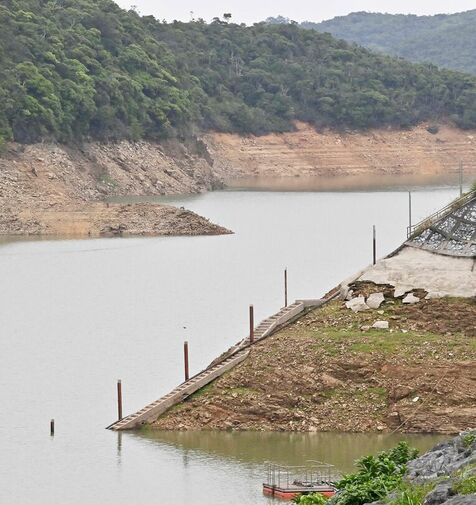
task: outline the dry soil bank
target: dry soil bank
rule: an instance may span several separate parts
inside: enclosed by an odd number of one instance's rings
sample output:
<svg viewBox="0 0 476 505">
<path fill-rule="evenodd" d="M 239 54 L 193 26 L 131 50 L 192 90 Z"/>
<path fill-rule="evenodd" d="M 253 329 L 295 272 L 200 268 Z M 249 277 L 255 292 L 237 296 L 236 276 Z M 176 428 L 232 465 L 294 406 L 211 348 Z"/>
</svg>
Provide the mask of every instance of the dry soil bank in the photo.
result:
<svg viewBox="0 0 476 505">
<path fill-rule="evenodd" d="M 476 172 L 476 132 L 460 130 L 444 125 L 437 134 L 430 134 L 423 125 L 408 131 L 385 129 L 356 133 L 318 132 L 301 122 L 294 132 L 257 137 L 210 133 L 197 140 L 184 143 L 173 141 L 163 143 L 139 142 L 122 142 L 111 144 L 87 143 L 73 148 L 45 143 L 25 146 L 10 144 L 0 158 L 0 234 L 67 235 L 91 236 L 119 234 L 214 234 L 228 231 L 192 213 L 184 213 L 170 207 L 147 204 L 127 206 L 118 204 L 107 206 L 103 200 L 109 196 L 146 195 L 165 195 L 206 191 L 222 187 L 227 179 L 254 176 L 313 176 L 403 174 L 438 174 L 455 171 L 460 159 L 465 165 L 465 170 Z"/>
<path fill-rule="evenodd" d="M 250 355 L 242 364 L 174 408 L 152 425 L 159 429 L 277 430 L 296 431 L 391 431 L 455 433 L 476 425 L 476 301 L 472 299 L 446 299 L 423 300 L 416 305 L 406 306 L 399 300 L 388 299 L 381 309 L 357 313 L 347 309 L 341 300 L 311 312 L 293 324 L 253 347 Z M 390 330 L 368 329 L 377 319 L 390 321 Z"/>
</svg>

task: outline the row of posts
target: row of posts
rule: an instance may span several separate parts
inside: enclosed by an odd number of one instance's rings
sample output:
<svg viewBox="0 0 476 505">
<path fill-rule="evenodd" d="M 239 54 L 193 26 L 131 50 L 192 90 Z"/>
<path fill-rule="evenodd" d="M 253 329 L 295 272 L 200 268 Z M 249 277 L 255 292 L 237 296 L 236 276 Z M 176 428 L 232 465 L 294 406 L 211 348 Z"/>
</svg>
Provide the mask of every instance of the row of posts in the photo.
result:
<svg viewBox="0 0 476 505">
<path fill-rule="evenodd" d="M 188 341 L 185 340 L 183 348 L 184 370 L 184 378 L 186 383 L 190 379 L 189 364 L 189 346 Z M 122 382 L 118 379 L 117 384 L 117 409 L 118 421 L 123 419 L 122 387 Z M 255 326 L 254 321 L 254 305 L 249 305 L 249 340 L 250 344 L 254 344 L 254 330 Z M 288 273 L 286 267 L 284 270 L 284 307 L 288 307 Z M 376 264 L 376 228 L 374 224 L 373 229 L 373 264 Z M 50 435 L 54 437 L 55 431 L 55 422 L 53 418 L 50 422 Z"/>
<path fill-rule="evenodd" d="M 186 382 L 190 379 L 189 368 L 189 348 L 188 341 L 185 341 L 183 349 L 184 359 L 184 377 Z M 119 421 L 123 419 L 122 397 L 122 384 L 121 380 L 117 380 L 117 403 L 118 419 Z M 250 344 L 254 344 L 254 305 L 249 305 L 249 340 Z M 376 226 L 373 224 L 372 243 L 372 249 L 373 265 L 375 265 L 377 261 L 377 247 Z M 284 307 L 288 307 L 288 276 L 287 267 L 284 270 Z M 409 228 L 411 231 L 412 223 L 412 197 L 411 192 L 408 192 L 409 220 Z M 50 435 L 54 437 L 55 431 L 55 420 L 51 418 L 50 425 Z M 462 164 L 460 167 L 460 192 L 462 195 Z"/>
</svg>

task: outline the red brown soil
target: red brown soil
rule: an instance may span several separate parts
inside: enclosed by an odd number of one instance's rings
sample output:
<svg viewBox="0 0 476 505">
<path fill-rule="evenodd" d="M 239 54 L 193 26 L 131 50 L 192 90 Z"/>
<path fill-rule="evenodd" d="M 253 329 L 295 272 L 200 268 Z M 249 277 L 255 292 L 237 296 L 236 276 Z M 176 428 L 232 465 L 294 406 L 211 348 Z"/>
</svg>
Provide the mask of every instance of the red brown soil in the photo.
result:
<svg viewBox="0 0 476 505">
<path fill-rule="evenodd" d="M 411 306 L 403 306 L 399 300 L 387 300 L 379 312 L 373 310 L 355 314 L 338 301 L 311 312 L 296 322 L 253 347 L 250 356 L 239 366 L 156 421 L 153 427 L 172 430 L 181 429 L 325 431 L 390 431 L 455 433 L 476 426 L 476 300 L 456 299 L 426 300 Z M 389 320 L 390 330 L 360 330 L 378 320 Z"/>
</svg>

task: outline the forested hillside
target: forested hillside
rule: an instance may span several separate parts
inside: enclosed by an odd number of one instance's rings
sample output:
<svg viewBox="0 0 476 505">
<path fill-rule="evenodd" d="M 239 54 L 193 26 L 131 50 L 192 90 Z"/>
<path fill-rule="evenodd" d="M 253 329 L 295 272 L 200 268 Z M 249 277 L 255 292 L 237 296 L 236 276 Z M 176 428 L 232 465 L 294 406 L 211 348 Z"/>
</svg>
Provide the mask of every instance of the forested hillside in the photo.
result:
<svg viewBox="0 0 476 505">
<path fill-rule="evenodd" d="M 323 32 L 328 32 L 339 38 L 356 43 L 371 49 L 402 57 L 415 62 L 430 62 L 443 67 L 476 74 L 476 9 L 458 14 L 429 16 L 399 15 L 359 12 L 319 23 L 305 22 L 300 25 L 305 28 L 310 28 Z"/>
<path fill-rule="evenodd" d="M 101 140 L 151 138 L 190 134 L 199 129 L 224 131 L 261 133 L 290 130 L 296 118 L 321 126 L 363 128 L 387 125 L 406 127 L 424 120 L 449 118 L 462 127 L 476 127 L 476 78 L 424 65 L 415 65 L 339 41 L 328 35 L 290 25 L 271 26 L 265 23 L 247 27 L 216 19 L 212 24 L 197 22 L 164 24 L 151 17 L 141 17 L 134 11 L 125 11 L 109 0 L 3 0 L 0 7 L 0 138 L 27 142 L 49 139 L 68 142 L 89 138 Z"/>
</svg>

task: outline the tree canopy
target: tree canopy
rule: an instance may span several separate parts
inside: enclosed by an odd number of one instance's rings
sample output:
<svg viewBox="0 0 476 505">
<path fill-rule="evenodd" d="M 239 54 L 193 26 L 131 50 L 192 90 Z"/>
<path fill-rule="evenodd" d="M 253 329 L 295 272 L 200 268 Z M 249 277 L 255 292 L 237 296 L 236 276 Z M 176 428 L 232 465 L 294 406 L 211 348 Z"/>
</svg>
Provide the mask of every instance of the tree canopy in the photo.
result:
<svg viewBox="0 0 476 505">
<path fill-rule="evenodd" d="M 462 127 L 476 127 L 476 78 L 440 69 L 430 65 L 417 65 L 348 44 L 329 35 L 301 29 L 293 24 L 273 25 L 262 23 L 249 27 L 231 23 L 229 15 L 208 24 L 203 21 L 163 23 L 150 16 L 141 17 L 134 10 L 124 11 L 110 0 L 4 0 L 0 6 L 0 138 L 31 142 L 45 139 L 68 142 L 89 138 L 104 140 L 152 138 L 192 134 L 200 129 L 260 134 L 290 130 L 295 120 L 309 121 L 317 126 L 361 128 L 389 125 L 405 127 L 429 119 L 449 118 Z"/>
<path fill-rule="evenodd" d="M 359 12 L 317 23 L 307 21 L 300 24 L 301 27 L 329 33 L 339 38 L 362 45 L 370 49 L 402 57 L 415 62 L 430 62 L 436 65 L 455 70 L 476 74 L 476 38 L 474 28 L 476 24 L 476 9 L 460 13 L 447 15 L 443 14 L 431 16 L 399 15 Z M 290 22 L 282 17 L 269 18 L 269 22 L 277 23 Z"/>
</svg>

